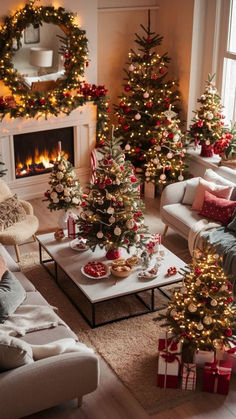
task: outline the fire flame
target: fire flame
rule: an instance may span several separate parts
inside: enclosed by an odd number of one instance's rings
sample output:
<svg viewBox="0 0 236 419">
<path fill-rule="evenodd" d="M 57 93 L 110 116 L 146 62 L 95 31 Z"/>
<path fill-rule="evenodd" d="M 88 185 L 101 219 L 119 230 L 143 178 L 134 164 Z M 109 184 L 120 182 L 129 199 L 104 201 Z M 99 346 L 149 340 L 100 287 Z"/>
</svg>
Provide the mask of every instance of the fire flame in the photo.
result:
<svg viewBox="0 0 236 419">
<path fill-rule="evenodd" d="M 19 161 L 19 159 L 16 163 L 16 171 L 17 177 L 22 176 L 32 173 L 32 175 L 34 171 L 39 171 L 42 173 L 48 169 L 52 168 L 54 164 L 53 162 L 54 162 L 58 155 L 58 151 L 57 148 L 56 148 L 51 151 L 44 149 L 43 152 L 38 149 L 39 148 L 35 148 L 34 155 L 32 156 L 27 156 L 24 162 Z M 65 153 L 65 156 L 68 160 L 68 156 L 69 157 L 67 153 Z M 33 168 L 30 167 L 33 166 Z"/>
</svg>

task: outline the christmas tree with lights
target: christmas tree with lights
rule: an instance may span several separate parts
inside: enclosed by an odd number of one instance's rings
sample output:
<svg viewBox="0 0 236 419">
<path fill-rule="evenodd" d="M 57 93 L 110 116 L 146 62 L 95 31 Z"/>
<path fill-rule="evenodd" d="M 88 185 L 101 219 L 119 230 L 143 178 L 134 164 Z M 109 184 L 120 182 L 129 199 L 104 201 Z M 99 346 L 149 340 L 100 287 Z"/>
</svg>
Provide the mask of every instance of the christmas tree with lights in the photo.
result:
<svg viewBox="0 0 236 419">
<path fill-rule="evenodd" d="M 146 156 L 147 163 L 145 165 L 145 179 L 147 182 L 151 182 L 156 185 L 165 185 L 183 180 L 188 176 L 187 167 L 185 156 L 186 151 L 183 147 L 183 135 L 179 126 L 180 120 L 176 118 L 177 114 L 171 110 L 171 105 L 169 110 L 163 112 L 159 117 L 159 121 L 161 121 L 155 141 L 153 140 L 154 145 L 147 151 Z"/>
<path fill-rule="evenodd" d="M 231 133 L 224 126 L 224 122 L 223 120 L 225 117 L 222 112 L 221 98 L 215 85 L 214 79 L 215 75 L 209 75 L 206 84 L 204 92 L 198 101 L 201 104 L 199 110 L 195 111 L 195 115 L 193 119 L 193 123 L 190 127 L 189 132 L 189 138 L 192 143 L 193 141 L 196 147 L 198 144 L 202 144 L 201 152 L 201 156 L 206 157 L 212 157 L 214 151 L 218 154 L 223 152 L 223 149 L 228 146 L 229 142 L 233 137 Z"/>
<path fill-rule="evenodd" d="M 144 173 L 144 166 L 146 162 L 146 154 L 150 147 L 159 142 L 159 138 L 158 134 L 162 125 L 166 123 L 166 119 L 163 119 L 163 112 L 168 109 L 170 105 L 175 109 L 176 103 L 179 99 L 179 94 L 176 89 L 176 81 L 166 81 L 168 65 L 170 59 L 166 53 L 162 55 L 156 52 L 156 47 L 160 45 L 163 38 L 150 30 L 150 10 L 148 16 L 148 27 L 141 26 L 144 33 L 141 37 L 138 33 L 135 41 L 139 47 L 139 53 L 132 49 L 129 54 L 128 69 L 124 70 L 126 75 L 124 86 L 124 93 L 120 98 L 119 103 L 115 108 L 118 119 L 118 126 L 116 132 L 116 137 L 122 137 L 126 155 L 136 168 L 137 173 Z"/>
<path fill-rule="evenodd" d="M 67 211 L 73 208 L 78 208 L 80 203 L 81 193 L 81 189 L 72 165 L 67 159 L 65 155 L 61 150 L 61 144 L 59 141 L 58 146 L 58 155 L 56 159 L 51 173 L 49 182 L 50 188 L 45 194 L 45 201 L 49 201 L 48 207 L 50 211 L 63 209 Z"/>
<path fill-rule="evenodd" d="M 167 324 L 174 336 L 182 341 L 187 352 L 191 354 L 198 350 L 214 351 L 223 347 L 231 340 L 236 328 L 236 310 L 233 306 L 232 285 L 221 266 L 222 259 L 218 254 L 207 251 L 194 260 L 189 266 L 189 272 L 185 273 L 181 288 L 174 292 L 171 302 L 168 306 L 166 314 L 159 315 L 158 319 L 165 319 Z"/>
<path fill-rule="evenodd" d="M 94 173 L 94 181 L 90 183 L 88 194 L 84 196 L 81 204 L 82 208 L 78 221 L 79 229 L 81 235 L 86 238 L 88 244 L 93 251 L 97 245 L 108 250 L 116 250 L 121 247 L 126 248 L 129 252 L 129 248 L 134 245 L 137 247 L 142 248 L 145 244 L 147 233 L 147 228 L 144 224 L 144 217 L 143 213 L 144 207 L 143 203 L 139 197 L 139 182 L 134 173 L 130 162 L 125 161 L 125 156 L 120 146 L 120 139 L 115 139 L 112 133 L 111 139 L 105 139 L 104 144 L 99 150 L 102 156 L 99 161 Z"/>
</svg>

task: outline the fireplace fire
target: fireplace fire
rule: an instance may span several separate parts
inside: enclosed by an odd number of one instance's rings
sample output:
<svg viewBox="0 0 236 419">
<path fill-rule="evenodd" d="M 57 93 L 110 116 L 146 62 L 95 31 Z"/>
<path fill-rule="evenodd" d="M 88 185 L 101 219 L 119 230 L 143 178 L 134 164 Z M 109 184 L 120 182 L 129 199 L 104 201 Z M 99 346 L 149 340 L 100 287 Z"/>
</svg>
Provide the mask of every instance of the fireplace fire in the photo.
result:
<svg viewBox="0 0 236 419">
<path fill-rule="evenodd" d="M 13 137 L 14 141 L 15 166 L 17 179 L 19 178 L 43 174 L 51 171 L 56 157 L 58 153 L 58 139 L 60 139 L 62 147 L 62 151 L 64 152 L 67 159 L 74 165 L 73 135 L 73 127 L 37 132 L 17 135 Z"/>
</svg>

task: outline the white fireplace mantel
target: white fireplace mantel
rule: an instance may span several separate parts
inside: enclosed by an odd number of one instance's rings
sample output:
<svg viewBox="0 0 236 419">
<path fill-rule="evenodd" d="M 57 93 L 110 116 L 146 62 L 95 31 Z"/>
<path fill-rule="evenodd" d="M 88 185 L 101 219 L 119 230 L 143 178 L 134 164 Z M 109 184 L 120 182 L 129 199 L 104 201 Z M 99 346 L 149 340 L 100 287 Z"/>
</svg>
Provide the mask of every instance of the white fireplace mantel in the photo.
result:
<svg viewBox="0 0 236 419">
<path fill-rule="evenodd" d="M 61 114 L 57 117 L 51 116 L 47 119 L 19 118 L 15 119 L 5 118 L 0 124 L 0 160 L 4 162 L 8 172 L 4 178 L 13 193 L 17 193 L 18 196 L 23 199 L 30 199 L 42 196 L 48 188 L 49 174 L 45 174 L 16 179 L 15 172 L 14 147 L 13 136 L 18 134 L 29 133 L 40 131 L 70 127 L 74 127 L 74 164 L 77 177 L 83 186 L 89 180 L 90 172 L 91 150 L 94 148 L 96 140 L 96 118 L 97 114 L 96 107 L 92 103 L 88 103 L 80 107 L 73 111 L 68 115 Z"/>
</svg>

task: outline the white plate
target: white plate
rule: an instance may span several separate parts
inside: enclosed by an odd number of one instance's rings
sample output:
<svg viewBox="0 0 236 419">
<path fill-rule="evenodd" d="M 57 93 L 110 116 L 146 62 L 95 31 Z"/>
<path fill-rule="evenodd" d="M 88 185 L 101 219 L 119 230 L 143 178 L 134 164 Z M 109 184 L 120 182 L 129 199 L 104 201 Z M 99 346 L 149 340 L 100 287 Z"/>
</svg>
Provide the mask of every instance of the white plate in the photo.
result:
<svg viewBox="0 0 236 419">
<path fill-rule="evenodd" d="M 74 239 L 76 240 L 71 241 L 69 244 L 72 249 L 79 252 L 83 252 L 88 250 L 89 249 L 89 245 L 88 247 L 83 240 L 79 239 Z M 82 249 L 76 246 L 80 243 L 83 243 L 85 246 L 86 247 Z"/>
<path fill-rule="evenodd" d="M 107 278 L 110 276 L 110 270 L 109 266 L 108 266 L 104 264 L 105 265 L 107 270 L 105 275 L 97 277 L 91 276 L 84 271 L 84 267 L 87 265 L 82 266 L 81 269 L 82 274 L 86 276 L 86 277 L 94 280 L 98 280 L 102 279 Z"/>
</svg>

